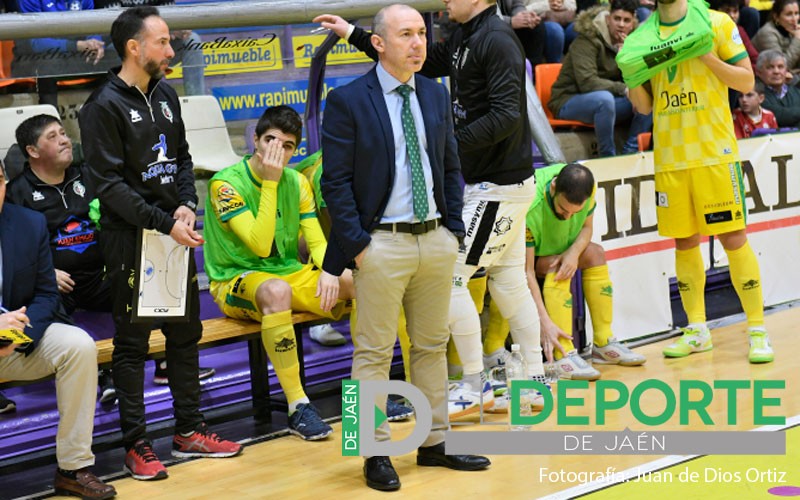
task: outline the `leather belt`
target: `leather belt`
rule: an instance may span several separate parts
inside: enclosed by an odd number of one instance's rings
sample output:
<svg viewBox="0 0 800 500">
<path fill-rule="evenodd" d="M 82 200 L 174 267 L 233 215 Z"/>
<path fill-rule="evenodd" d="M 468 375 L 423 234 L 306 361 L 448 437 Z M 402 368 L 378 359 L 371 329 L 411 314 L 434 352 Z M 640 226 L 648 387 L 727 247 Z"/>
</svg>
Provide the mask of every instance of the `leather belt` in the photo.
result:
<svg viewBox="0 0 800 500">
<path fill-rule="evenodd" d="M 438 218 L 419 223 L 390 223 L 380 224 L 375 228 L 378 230 L 406 233 L 416 235 L 424 234 L 435 229 L 441 225 L 441 219 Z"/>
</svg>

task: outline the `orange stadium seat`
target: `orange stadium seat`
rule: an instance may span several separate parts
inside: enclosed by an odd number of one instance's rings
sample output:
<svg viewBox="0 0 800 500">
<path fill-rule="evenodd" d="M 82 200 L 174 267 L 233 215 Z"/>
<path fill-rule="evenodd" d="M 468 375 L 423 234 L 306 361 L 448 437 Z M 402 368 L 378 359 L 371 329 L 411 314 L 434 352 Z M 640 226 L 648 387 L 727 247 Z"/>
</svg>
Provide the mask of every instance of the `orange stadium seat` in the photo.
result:
<svg viewBox="0 0 800 500">
<path fill-rule="evenodd" d="M 561 63 L 547 63 L 536 65 L 534 69 L 536 82 L 535 86 L 538 97 L 541 103 L 551 127 L 577 127 L 594 128 L 593 124 L 590 124 L 575 120 L 564 120 L 555 118 L 550 110 L 548 106 L 551 94 L 551 89 L 557 78 L 560 72 L 562 65 Z"/>
<path fill-rule="evenodd" d="M 11 64 L 13 57 L 14 40 L 2 40 L 0 43 L 0 87 L 6 87 L 15 84 L 33 84 L 35 79 L 27 78 L 15 79 L 11 77 Z"/>
<path fill-rule="evenodd" d="M 652 133 L 650 132 L 644 132 L 637 135 L 638 149 L 640 152 L 647 151 L 651 141 Z"/>
</svg>

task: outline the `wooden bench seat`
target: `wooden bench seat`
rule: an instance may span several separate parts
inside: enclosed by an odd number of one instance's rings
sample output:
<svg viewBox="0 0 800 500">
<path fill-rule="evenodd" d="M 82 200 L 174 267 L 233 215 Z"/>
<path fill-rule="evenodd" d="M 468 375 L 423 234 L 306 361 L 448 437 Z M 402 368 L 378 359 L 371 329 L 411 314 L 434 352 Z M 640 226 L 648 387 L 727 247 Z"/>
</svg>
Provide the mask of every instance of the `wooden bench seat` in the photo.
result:
<svg viewBox="0 0 800 500">
<path fill-rule="evenodd" d="M 248 343 L 248 349 L 254 417 L 262 421 L 270 421 L 272 408 L 269 393 L 268 370 L 268 360 L 261 339 L 260 323 L 250 321 L 245 321 L 222 317 L 203 321 L 203 335 L 198 345 L 199 350 L 244 341 Z M 305 366 L 303 350 L 302 328 L 332 322 L 329 318 L 322 317 L 312 313 L 293 313 L 292 320 L 294 325 L 300 369 L 301 382 L 305 387 Z M 166 339 L 161 330 L 154 330 L 150 337 L 148 359 L 164 358 Z M 96 340 L 98 355 L 98 366 L 110 368 L 113 354 L 113 338 Z M 25 384 L 33 381 L 13 381 L 0 379 L 0 387 Z"/>
</svg>

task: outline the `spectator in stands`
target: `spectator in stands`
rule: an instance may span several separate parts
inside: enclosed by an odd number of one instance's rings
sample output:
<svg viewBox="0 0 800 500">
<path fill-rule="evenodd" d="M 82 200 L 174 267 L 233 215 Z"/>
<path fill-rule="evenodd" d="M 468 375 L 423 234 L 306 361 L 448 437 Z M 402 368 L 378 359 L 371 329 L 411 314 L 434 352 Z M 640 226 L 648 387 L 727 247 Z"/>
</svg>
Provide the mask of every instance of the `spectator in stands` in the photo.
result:
<svg viewBox="0 0 800 500">
<path fill-rule="evenodd" d="M 539 324 L 535 305 L 527 290 L 524 273 L 524 216 L 535 193 L 532 164 L 531 137 L 528 120 L 523 49 L 510 28 L 497 18 L 495 0 L 451 0 L 446 5 L 451 19 L 460 23 L 451 37 L 430 47 L 420 74 L 430 77 L 449 76 L 455 135 L 458 143 L 462 173 L 466 183 L 462 219 L 482 229 L 467 235 L 456 262 L 450 306 L 451 333 L 463 366 L 462 382 L 450 397 L 455 407 L 477 410 L 482 405 L 492 406 L 493 390 L 484 375 L 479 314 L 466 285 L 481 266 L 493 277 L 489 283 L 490 293 L 510 323 L 514 339 L 522 348 L 532 377 L 544 377 L 539 334 Z M 377 60 L 377 53 L 369 33 L 350 25 L 339 16 L 323 15 L 314 19 Z M 501 229 L 489 230 L 496 225 Z"/>
<path fill-rule="evenodd" d="M 527 10 L 525 0 L 499 0 L 498 4 L 500 17 L 512 27 L 524 50 L 525 56 L 533 68 L 545 60 L 544 54 L 553 44 L 547 40 L 547 33 L 541 18 L 537 13 Z"/>
<path fill-rule="evenodd" d="M 203 243 L 202 237 L 194 229 L 197 198 L 191 159 L 181 116 L 180 102 L 175 91 L 162 80 L 173 55 L 168 27 L 155 7 L 141 6 L 124 10 L 111 25 L 111 38 L 118 52 L 122 54 L 122 67 L 110 71 L 106 82 L 89 97 L 79 114 L 82 143 L 101 206 L 101 245 L 111 284 L 116 331 L 112 367 L 118 395 L 126 468 L 136 479 L 147 480 L 167 477 L 166 469 L 157 458 L 147 437 L 143 396 L 144 362 L 147 354 L 151 323 L 131 323 L 132 295 L 129 279 L 137 273 L 139 257 L 135 251 L 137 236 L 143 229 L 155 229 L 170 236 L 179 244 L 194 248 Z M 167 367 L 176 420 L 172 454 L 179 457 L 226 457 L 240 454 L 242 445 L 222 439 L 208 428 L 199 409 L 200 393 L 198 378 L 198 343 L 202 334 L 198 286 L 193 252 L 189 252 L 187 322 L 166 322 L 162 328 L 166 338 Z"/>
<path fill-rule="evenodd" d="M 798 0 L 776 0 L 772 7 L 770 20 L 764 24 L 752 40 L 753 44 L 758 51 L 773 49 L 781 51 L 785 56 L 787 68 L 791 73 L 800 73 L 800 10 L 798 6 Z"/>
<path fill-rule="evenodd" d="M 740 94 L 739 99 L 739 103 L 740 107 L 732 112 L 734 123 L 734 129 L 737 139 L 747 138 L 751 136 L 755 130 L 762 129 L 769 129 L 776 130 L 778 126 L 775 115 L 770 111 L 761 107 L 765 99 L 765 89 L 764 84 L 760 82 L 756 82 L 754 89 L 749 92 Z"/>
<path fill-rule="evenodd" d="M 570 0 L 549 0 L 548 4 L 548 8 L 543 14 L 544 23 L 547 34 L 547 39 L 546 58 L 548 63 L 561 62 L 564 53 L 565 37 L 565 31 L 568 26 L 572 25 L 576 16 L 576 7 L 574 1 Z"/>
<path fill-rule="evenodd" d="M 305 440 L 322 440 L 332 433 L 332 428 L 323 421 L 301 386 L 296 342 L 291 312 L 310 312 L 333 319 L 339 319 L 344 312 L 345 301 L 354 297 L 351 273 L 347 273 L 332 287 L 324 289 L 321 269 L 327 243 L 317 218 L 313 191 L 306 177 L 293 169 L 286 168 L 302 136 L 302 121 L 298 113 L 286 105 L 265 109 L 255 129 L 256 153 L 244 157 L 242 161 L 215 174 L 209 183 L 209 195 L 206 202 L 205 234 L 208 240 L 204 247 L 206 270 L 210 280 L 210 290 L 217 304 L 227 316 L 258 321 L 262 326 L 262 340 L 285 394 L 289 408 L 289 430 Z M 303 235 L 309 250 L 309 263 L 304 265 L 298 258 L 298 233 Z"/>
<path fill-rule="evenodd" d="M 774 114 L 779 127 L 800 127 L 800 89 L 792 85 L 786 83 L 792 76 L 787 70 L 785 54 L 777 50 L 771 49 L 760 52 L 758 59 L 756 70 L 757 75 L 765 85 L 764 99 L 762 106 Z"/>
<path fill-rule="evenodd" d="M 576 21 L 576 31 L 580 34 L 570 47 L 557 80 L 553 86 L 549 106 L 554 116 L 560 119 L 576 120 L 594 124 L 598 143 L 598 154 L 602 157 L 615 155 L 614 128 L 617 123 L 630 122 L 629 134 L 622 148 L 623 155 L 638 151 L 637 134 L 649 131 L 652 126 L 652 115 L 643 115 L 635 112 L 627 94 L 627 88 L 615 60 L 616 55 L 628 34 L 635 28 L 636 22 L 634 16 L 636 5 L 635 0 L 612 0 L 609 7 L 598 6 L 580 14 Z"/>
<path fill-rule="evenodd" d="M 56 444 L 57 470 L 55 474 L 54 487 L 57 494 L 73 494 L 91 499 L 107 499 L 116 495 L 114 487 L 105 484 L 88 469 L 95 463 L 91 449 L 95 404 L 95 395 L 85 387 L 93 387 L 97 379 L 97 353 L 95 343 L 85 331 L 68 324 L 69 320 L 59 313 L 59 299 L 48 240 L 48 233 L 44 216 L 28 209 L 10 204 L 3 206 L 6 188 L 5 175 L 0 169 L 0 247 L 2 251 L 2 288 L 3 306 L 11 312 L 0 314 L 0 329 L 12 328 L 23 332 L 33 341 L 27 344 L 10 344 L 0 348 L 0 378 L 12 380 L 34 380 L 55 375 L 59 422 Z"/>
<path fill-rule="evenodd" d="M 204 59 L 201 39 L 195 32 L 188 30 L 175 30 L 170 33 L 170 44 L 175 54 L 173 63 L 182 63 L 183 82 L 185 95 L 206 95 L 206 89 L 204 75 Z M 175 5 L 175 0 L 95 0 L 95 8 L 121 7 L 125 8 L 142 5 L 146 5 L 158 7 Z"/>
<path fill-rule="evenodd" d="M 741 9 L 744 5 L 744 0 L 710 0 L 710 8 L 724 13 L 729 15 L 733 21 L 737 24 L 739 34 L 749 56 L 752 66 L 755 67 L 758 55 L 758 51 L 753 44 L 746 30 L 743 26 L 738 24 L 740 17 L 740 13 Z"/>
<path fill-rule="evenodd" d="M 329 93 L 322 133 L 326 162 L 321 183 L 332 219 L 331 240 L 325 255 L 321 280 L 334 284 L 355 265 L 358 308 L 357 345 L 353 361 L 354 380 L 387 380 L 401 306 L 405 307 L 411 341 L 411 378 L 431 404 L 432 420 L 430 431 L 417 453 L 416 464 L 468 471 L 484 470 L 491 464 L 485 457 L 445 454 L 444 432 L 447 427 L 446 357 L 445 350 L 449 333 L 447 315 L 453 267 L 464 228 L 461 218 L 462 198 L 458 181 L 459 161 L 446 90 L 429 79 L 415 75 L 426 61 L 426 27 L 421 15 L 411 7 L 397 4 L 383 8 L 374 16 L 371 47 L 379 62 L 369 73 Z M 367 457 L 363 470 L 368 487 L 389 492 L 400 488 L 400 480 L 388 456 Z M 514 53 L 502 56 L 517 58 L 514 80 L 522 79 L 522 50 L 509 27 L 496 18 L 493 7 L 470 25 L 479 39 L 494 38 L 496 32 L 487 33 L 483 21 L 500 27 L 502 38 L 511 39 Z M 454 21 L 465 23 L 465 6 L 448 3 L 448 12 Z M 374 431 L 379 442 L 391 439 L 385 423 Z M 332 21 L 342 29 L 341 19 L 326 15 L 324 25 Z M 450 39 L 462 39 L 462 24 Z M 494 39 L 501 51 L 509 47 Z M 484 54 L 476 54 L 469 56 L 483 60 Z M 443 52 L 439 55 L 449 61 L 450 56 Z"/>
<path fill-rule="evenodd" d="M 12 63 L 12 72 L 15 76 L 30 77 L 43 76 L 37 78 L 37 86 L 40 104 L 50 104 L 58 108 L 57 97 L 58 90 L 57 83 L 59 75 L 72 75 L 96 72 L 103 73 L 107 68 L 93 68 L 105 57 L 105 44 L 100 36 L 91 36 L 84 39 L 68 38 L 38 38 L 29 40 L 23 39 L 16 41 L 14 51 L 14 59 Z M 68 12 L 91 10 L 95 8 L 93 0 L 17 0 L 20 13 L 45 13 Z"/>
</svg>

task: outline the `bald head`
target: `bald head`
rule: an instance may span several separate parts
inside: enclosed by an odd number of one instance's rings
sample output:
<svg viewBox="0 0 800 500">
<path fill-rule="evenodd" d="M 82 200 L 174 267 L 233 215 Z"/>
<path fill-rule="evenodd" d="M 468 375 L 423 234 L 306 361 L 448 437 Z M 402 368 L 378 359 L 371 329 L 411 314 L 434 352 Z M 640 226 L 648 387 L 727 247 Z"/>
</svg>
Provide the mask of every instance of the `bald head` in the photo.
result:
<svg viewBox="0 0 800 500">
<path fill-rule="evenodd" d="M 408 11 L 415 13 L 419 16 L 419 12 L 414 8 L 404 4 L 393 4 L 383 8 L 377 13 L 373 19 L 373 32 L 383 37 L 386 35 L 386 20 L 387 16 L 391 18 L 397 15 L 396 13 L 404 11 L 408 14 Z"/>
<path fill-rule="evenodd" d="M 371 42 L 378 54 L 379 60 L 383 68 L 398 80 L 405 83 L 412 77 L 414 73 L 421 69 L 426 57 L 426 26 L 421 14 L 411 7 L 400 4 L 394 4 L 381 9 L 374 18 L 373 31 Z"/>
</svg>

